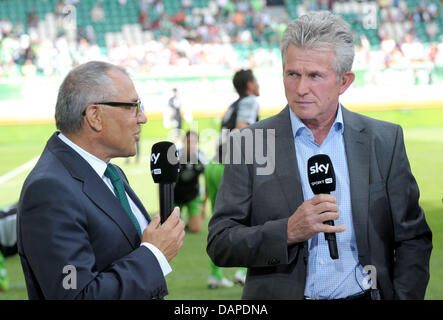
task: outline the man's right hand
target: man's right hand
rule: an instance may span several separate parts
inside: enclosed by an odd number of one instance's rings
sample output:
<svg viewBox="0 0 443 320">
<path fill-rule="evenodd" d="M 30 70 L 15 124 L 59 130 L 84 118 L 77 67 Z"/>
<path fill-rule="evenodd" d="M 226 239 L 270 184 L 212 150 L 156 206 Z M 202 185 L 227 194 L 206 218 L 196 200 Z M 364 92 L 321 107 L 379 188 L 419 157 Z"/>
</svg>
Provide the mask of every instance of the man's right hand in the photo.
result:
<svg viewBox="0 0 443 320">
<path fill-rule="evenodd" d="M 325 221 L 338 219 L 338 207 L 336 204 L 336 199 L 334 196 L 327 194 L 319 194 L 301 204 L 289 219 L 287 228 L 288 234 L 287 244 L 292 244 L 305 241 L 311 238 L 316 234 L 321 232 L 332 233 L 343 232 L 347 228 L 343 225 L 339 226 L 330 226 L 323 223 Z"/>
<path fill-rule="evenodd" d="M 146 242 L 150 243 L 159 249 L 164 255 L 169 262 L 177 255 L 183 244 L 183 240 L 185 236 L 185 232 L 184 230 L 185 224 L 180 218 L 180 210 L 177 206 L 166 221 L 160 226 L 160 215 L 158 214 L 155 216 L 144 231 L 142 238 L 142 242 Z"/>
</svg>

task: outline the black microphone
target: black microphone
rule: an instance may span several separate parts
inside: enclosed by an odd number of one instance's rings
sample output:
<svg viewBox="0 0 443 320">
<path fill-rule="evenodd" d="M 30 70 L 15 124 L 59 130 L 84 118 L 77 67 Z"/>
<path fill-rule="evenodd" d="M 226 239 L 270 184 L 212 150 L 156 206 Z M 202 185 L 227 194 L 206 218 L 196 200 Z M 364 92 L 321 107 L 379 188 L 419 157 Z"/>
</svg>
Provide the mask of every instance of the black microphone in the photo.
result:
<svg viewBox="0 0 443 320">
<path fill-rule="evenodd" d="M 172 212 L 174 208 L 174 183 L 176 183 L 178 179 L 180 168 L 179 164 L 178 153 L 174 144 L 167 141 L 157 142 L 152 146 L 150 162 L 151 174 L 155 183 L 159 183 L 159 194 L 161 223 L 164 223 Z"/>
<path fill-rule="evenodd" d="M 314 194 L 329 194 L 336 189 L 336 179 L 335 174 L 331 160 L 327 155 L 323 154 L 315 155 L 308 159 L 308 177 L 309 183 Z M 330 257 L 333 259 L 338 259 L 338 251 L 337 246 L 336 237 L 335 233 L 325 233 L 325 238 L 328 242 Z M 329 225 L 334 226 L 334 220 L 330 220 L 323 223 Z"/>
</svg>

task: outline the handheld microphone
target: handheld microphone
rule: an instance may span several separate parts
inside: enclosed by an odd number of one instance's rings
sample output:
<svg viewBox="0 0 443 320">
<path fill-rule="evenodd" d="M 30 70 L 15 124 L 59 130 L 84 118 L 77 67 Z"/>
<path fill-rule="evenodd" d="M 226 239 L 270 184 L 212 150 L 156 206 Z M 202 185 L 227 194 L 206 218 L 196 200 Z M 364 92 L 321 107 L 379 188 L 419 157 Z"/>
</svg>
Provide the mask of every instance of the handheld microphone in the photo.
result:
<svg viewBox="0 0 443 320">
<path fill-rule="evenodd" d="M 335 174 L 331 160 L 327 155 L 323 154 L 315 155 L 308 159 L 308 179 L 312 190 L 315 195 L 320 194 L 329 194 L 336 189 L 336 179 Z M 335 233 L 325 233 L 325 238 L 328 242 L 329 251 L 331 259 L 338 259 L 338 251 L 337 246 L 336 237 Z M 329 225 L 334 226 L 334 220 L 330 220 L 323 223 Z"/>
<path fill-rule="evenodd" d="M 153 144 L 151 151 L 150 165 L 152 177 L 155 183 L 159 183 L 159 191 L 160 211 L 161 223 L 164 223 L 172 212 L 174 208 L 174 188 L 173 184 L 177 182 L 180 170 L 178 155 L 175 145 L 172 143 L 167 141 L 164 141 Z"/>
</svg>

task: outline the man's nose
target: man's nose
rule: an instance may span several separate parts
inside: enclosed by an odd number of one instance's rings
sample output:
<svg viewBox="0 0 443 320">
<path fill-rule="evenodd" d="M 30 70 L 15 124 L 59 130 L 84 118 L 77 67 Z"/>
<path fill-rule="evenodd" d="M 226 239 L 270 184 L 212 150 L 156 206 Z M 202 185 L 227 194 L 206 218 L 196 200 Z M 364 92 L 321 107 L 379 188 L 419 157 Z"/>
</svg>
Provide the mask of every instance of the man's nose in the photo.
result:
<svg viewBox="0 0 443 320">
<path fill-rule="evenodd" d="M 300 78 L 296 86 L 296 91 L 299 96 L 304 96 L 309 93 L 309 87 L 307 79 L 304 77 L 300 77 Z"/>
<path fill-rule="evenodd" d="M 137 116 L 137 123 L 141 123 L 143 124 L 147 122 L 147 117 L 144 110 L 140 110 L 140 111 Z"/>
</svg>

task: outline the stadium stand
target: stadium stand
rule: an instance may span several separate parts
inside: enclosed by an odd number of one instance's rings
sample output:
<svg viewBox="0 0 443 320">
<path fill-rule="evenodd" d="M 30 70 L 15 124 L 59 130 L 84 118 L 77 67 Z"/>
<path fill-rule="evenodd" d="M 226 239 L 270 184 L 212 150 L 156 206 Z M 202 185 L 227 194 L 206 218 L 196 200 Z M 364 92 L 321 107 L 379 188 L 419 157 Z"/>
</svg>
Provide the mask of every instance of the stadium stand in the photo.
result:
<svg viewBox="0 0 443 320">
<path fill-rule="evenodd" d="M 137 72 L 149 71 L 157 65 L 181 66 L 186 65 L 216 64 L 223 68 L 234 68 L 245 65 L 253 67 L 278 63 L 279 55 L 279 40 L 287 22 L 310 10 L 327 9 L 340 14 L 353 28 L 359 53 L 361 48 L 366 56 L 378 56 L 372 52 L 382 53 L 385 66 L 402 59 L 423 60 L 442 65 L 443 17 L 440 0 L 350 0 L 285 0 L 283 6 L 267 6 L 264 0 L 67 0 L 0 0 L 0 75 L 8 77 L 18 75 L 29 76 L 34 73 L 43 75 L 62 74 L 73 66 L 89 59 L 106 59 L 123 65 Z M 97 4 L 101 5 L 103 19 L 92 19 L 92 11 Z M 357 58 L 356 65 L 368 68 L 369 59 Z M 411 51 L 408 47 L 414 47 L 414 54 L 404 54 L 403 49 Z"/>
</svg>

